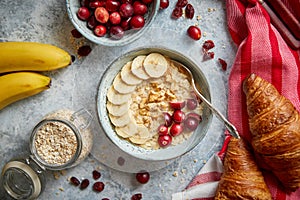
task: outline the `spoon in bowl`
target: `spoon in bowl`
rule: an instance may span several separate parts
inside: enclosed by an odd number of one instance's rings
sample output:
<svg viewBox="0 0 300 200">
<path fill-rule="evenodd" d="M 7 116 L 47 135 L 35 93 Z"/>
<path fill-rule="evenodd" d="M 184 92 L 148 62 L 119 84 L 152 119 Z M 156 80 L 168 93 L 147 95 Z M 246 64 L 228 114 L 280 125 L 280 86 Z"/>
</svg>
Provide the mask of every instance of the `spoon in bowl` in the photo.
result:
<svg viewBox="0 0 300 200">
<path fill-rule="evenodd" d="M 228 121 L 222 114 L 222 113 L 215 108 L 199 91 L 196 86 L 194 78 L 190 70 L 185 66 L 179 62 L 174 60 L 172 60 L 173 64 L 179 69 L 179 71 L 186 75 L 187 75 L 188 79 L 192 86 L 196 94 L 202 101 L 206 103 L 209 109 L 222 121 L 223 121 L 227 129 L 232 136 L 239 139 L 240 137 L 238 132 L 235 126 Z"/>
</svg>

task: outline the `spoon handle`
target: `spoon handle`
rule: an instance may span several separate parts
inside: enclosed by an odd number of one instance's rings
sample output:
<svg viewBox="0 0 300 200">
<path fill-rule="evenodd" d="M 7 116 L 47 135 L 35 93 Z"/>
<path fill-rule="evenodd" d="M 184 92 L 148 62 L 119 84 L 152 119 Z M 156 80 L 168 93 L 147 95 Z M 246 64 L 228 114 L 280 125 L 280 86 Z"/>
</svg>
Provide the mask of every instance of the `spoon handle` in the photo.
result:
<svg viewBox="0 0 300 200">
<path fill-rule="evenodd" d="M 234 125 L 229 122 L 217 109 L 213 107 L 211 103 L 200 93 L 193 82 L 193 86 L 194 90 L 199 97 L 200 97 L 202 101 L 204 101 L 213 113 L 222 121 L 223 121 L 227 129 L 233 137 L 239 139 L 240 137 L 237 130 Z"/>
</svg>

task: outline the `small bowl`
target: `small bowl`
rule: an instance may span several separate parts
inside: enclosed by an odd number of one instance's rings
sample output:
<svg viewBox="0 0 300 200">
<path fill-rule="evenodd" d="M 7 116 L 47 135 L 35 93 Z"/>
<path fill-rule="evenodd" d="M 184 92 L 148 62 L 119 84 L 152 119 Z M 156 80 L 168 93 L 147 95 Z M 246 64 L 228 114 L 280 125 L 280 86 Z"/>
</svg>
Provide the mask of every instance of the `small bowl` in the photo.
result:
<svg viewBox="0 0 300 200">
<path fill-rule="evenodd" d="M 151 47 L 145 47 L 136 49 L 126 53 L 112 62 L 110 66 L 107 68 L 102 77 L 98 88 L 97 99 L 97 112 L 99 121 L 107 137 L 120 149 L 130 155 L 139 159 L 150 161 L 161 161 L 173 159 L 183 155 L 191 150 L 200 143 L 206 134 L 212 119 L 212 114 L 207 106 L 203 105 L 202 121 L 192 135 L 185 141 L 175 146 L 170 146 L 166 148 L 161 148 L 157 150 L 150 150 L 137 146 L 126 140 L 119 137 L 114 130 L 114 126 L 111 124 L 106 107 L 107 100 L 106 96 L 108 90 L 112 84 L 114 78 L 124 65 L 126 63 L 139 55 L 145 55 L 154 52 L 160 53 L 187 66 L 193 73 L 195 80 L 201 87 L 201 92 L 210 102 L 210 92 L 208 83 L 204 75 L 198 66 L 190 59 L 178 52 L 164 47 L 156 46 Z"/>
<path fill-rule="evenodd" d="M 160 4 L 160 0 L 153 0 L 153 3 L 148 7 L 148 11 L 145 15 L 145 24 L 143 28 L 139 29 L 132 29 L 125 31 L 125 32 L 124 36 L 120 39 L 115 39 L 111 37 L 107 36 L 99 37 L 94 34 L 92 30 L 87 27 L 87 22 L 79 19 L 77 16 L 77 12 L 80 7 L 80 0 L 66 0 L 67 12 L 70 19 L 76 29 L 86 38 L 94 43 L 106 46 L 122 46 L 130 43 L 136 40 L 143 35 L 143 34 L 147 28 L 151 25 L 155 18 L 159 9 Z"/>
</svg>

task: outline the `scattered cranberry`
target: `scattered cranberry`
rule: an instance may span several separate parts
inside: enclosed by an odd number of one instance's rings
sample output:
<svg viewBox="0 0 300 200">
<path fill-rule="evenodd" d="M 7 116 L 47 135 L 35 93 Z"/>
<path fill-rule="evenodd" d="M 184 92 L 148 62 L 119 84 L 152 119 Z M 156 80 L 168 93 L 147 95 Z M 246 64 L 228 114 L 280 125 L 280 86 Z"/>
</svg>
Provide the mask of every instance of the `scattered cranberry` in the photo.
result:
<svg viewBox="0 0 300 200">
<path fill-rule="evenodd" d="M 220 58 L 218 58 L 219 63 L 220 63 L 223 70 L 226 71 L 227 67 L 227 65 L 226 61 Z"/>
<path fill-rule="evenodd" d="M 141 200 L 142 198 L 142 194 L 140 193 L 136 193 L 138 194 L 134 194 L 131 198 L 131 200 Z"/>
<path fill-rule="evenodd" d="M 70 181 L 74 186 L 76 186 L 80 185 L 80 181 L 75 177 L 72 177 L 71 176 Z"/>
<path fill-rule="evenodd" d="M 192 25 L 192 26 L 189 27 L 187 31 L 188 35 L 193 39 L 195 40 L 199 40 L 201 37 L 201 31 L 199 27 L 197 26 Z"/>
<path fill-rule="evenodd" d="M 139 183 L 144 184 L 145 184 L 149 181 L 150 177 L 150 174 L 147 172 L 140 172 L 136 174 L 136 179 Z"/>
<path fill-rule="evenodd" d="M 171 108 L 176 109 L 181 109 L 185 107 L 186 103 L 185 101 L 182 101 L 178 102 L 171 102 L 169 103 L 171 107 Z"/>
<path fill-rule="evenodd" d="M 143 27 L 145 23 L 145 20 L 143 16 L 139 15 L 136 15 L 132 17 L 130 21 L 130 24 L 132 28 L 138 29 Z"/>
<path fill-rule="evenodd" d="M 118 10 L 120 6 L 120 2 L 116 0 L 107 0 L 106 3 L 105 8 L 110 12 L 114 12 Z"/>
<path fill-rule="evenodd" d="M 196 109 L 196 108 L 198 104 L 196 99 L 188 99 L 187 102 L 187 107 L 189 110 L 193 110 Z"/>
<path fill-rule="evenodd" d="M 211 51 L 206 51 L 208 52 L 205 51 L 204 53 L 205 59 L 213 59 L 215 55 L 215 53 Z"/>
<path fill-rule="evenodd" d="M 96 8 L 96 9 L 94 14 L 96 19 L 96 20 L 100 22 L 101 23 L 106 23 L 109 19 L 109 14 L 107 10 L 103 7 L 100 7 Z"/>
<path fill-rule="evenodd" d="M 71 32 L 72 36 L 75 38 L 81 38 L 82 36 L 82 35 L 77 29 L 73 29 Z"/>
<path fill-rule="evenodd" d="M 90 12 L 88 8 L 86 7 L 80 7 L 78 10 L 77 14 L 78 18 L 85 21 L 88 20 L 89 16 L 90 16 Z"/>
<path fill-rule="evenodd" d="M 168 127 L 165 125 L 160 125 L 158 128 L 158 134 L 161 135 L 167 135 L 168 133 Z"/>
<path fill-rule="evenodd" d="M 192 117 L 188 117 L 184 122 L 184 126 L 191 131 L 193 131 L 198 127 L 199 123 L 199 122 L 196 118 Z"/>
<path fill-rule="evenodd" d="M 165 9 L 169 7 L 169 0 L 160 0 L 160 9 Z"/>
<path fill-rule="evenodd" d="M 121 21 L 121 17 L 119 13 L 120 12 L 115 12 L 117 11 L 113 12 L 109 15 L 109 20 L 112 24 L 116 25 L 120 23 Z"/>
<path fill-rule="evenodd" d="M 168 128 L 169 127 L 171 126 L 173 122 L 172 117 L 169 113 L 165 112 L 164 115 L 165 124 Z"/>
<path fill-rule="evenodd" d="M 181 110 L 175 110 L 173 113 L 172 118 L 174 122 L 179 123 L 183 122 L 185 118 L 185 113 Z"/>
<path fill-rule="evenodd" d="M 131 17 L 133 15 L 134 11 L 133 6 L 131 4 L 127 3 L 123 3 L 120 7 L 119 12 L 121 16 L 121 17 L 126 18 Z"/>
<path fill-rule="evenodd" d="M 109 200 L 109 198 L 102 198 L 102 200 Z"/>
<path fill-rule="evenodd" d="M 148 9 L 147 10 L 147 6 L 139 1 L 135 1 L 133 4 L 133 8 L 135 16 L 136 15 L 142 15 L 142 16 L 146 14 Z"/>
<path fill-rule="evenodd" d="M 187 6 L 185 8 L 185 16 L 189 19 L 193 19 L 195 11 L 193 6 L 191 4 L 187 4 Z"/>
<path fill-rule="evenodd" d="M 88 179 L 84 179 L 81 183 L 80 185 L 80 189 L 86 189 L 89 185 L 89 180 Z"/>
<path fill-rule="evenodd" d="M 102 182 L 95 182 L 93 185 L 93 190 L 97 192 L 102 192 L 104 190 L 105 184 Z"/>
<path fill-rule="evenodd" d="M 97 25 L 94 29 L 94 31 L 95 35 L 101 37 L 105 35 L 107 31 L 106 27 L 103 25 Z"/>
<path fill-rule="evenodd" d="M 121 39 L 123 37 L 124 33 L 124 31 L 121 26 L 112 26 L 110 29 L 110 36 L 111 34 L 112 38 L 117 39 Z"/>
<path fill-rule="evenodd" d="M 176 136 L 180 135 L 183 131 L 183 126 L 181 124 L 175 123 L 171 126 L 170 131 L 171 136 L 175 137 Z"/>
<path fill-rule="evenodd" d="M 177 7 L 181 7 L 181 8 L 185 7 L 188 3 L 188 0 L 178 0 L 176 4 Z"/>
<path fill-rule="evenodd" d="M 183 14 L 183 11 L 181 7 L 175 7 L 172 12 L 171 17 L 172 15 L 172 18 L 176 19 L 180 18 Z"/>
<path fill-rule="evenodd" d="M 86 45 L 79 47 L 79 48 L 77 52 L 79 56 L 87 56 L 91 51 L 91 47 L 87 45 Z"/>
<path fill-rule="evenodd" d="M 213 41 L 211 40 L 206 40 L 203 44 L 202 48 L 204 48 L 202 49 L 207 51 L 215 47 L 215 45 Z"/>
<path fill-rule="evenodd" d="M 94 169 L 92 173 L 94 180 L 100 179 L 99 178 L 101 177 L 101 173 L 99 171 L 95 170 Z"/>
<path fill-rule="evenodd" d="M 170 135 L 166 134 L 167 135 L 160 135 L 158 138 L 158 144 L 161 145 L 159 146 L 164 148 L 168 146 L 172 143 L 172 137 Z"/>
</svg>

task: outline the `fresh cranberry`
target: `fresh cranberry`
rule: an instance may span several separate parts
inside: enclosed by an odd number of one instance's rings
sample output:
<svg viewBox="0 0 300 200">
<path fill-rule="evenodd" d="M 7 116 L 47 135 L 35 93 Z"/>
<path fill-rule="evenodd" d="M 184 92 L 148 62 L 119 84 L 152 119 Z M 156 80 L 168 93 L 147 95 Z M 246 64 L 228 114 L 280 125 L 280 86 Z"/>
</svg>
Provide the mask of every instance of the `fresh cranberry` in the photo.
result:
<svg viewBox="0 0 300 200">
<path fill-rule="evenodd" d="M 153 2 L 153 0 L 143 0 L 141 1 L 145 4 L 149 4 Z"/>
<path fill-rule="evenodd" d="M 77 50 L 78 55 L 84 57 L 82 56 L 87 56 L 91 51 L 92 50 L 90 46 L 86 45 L 79 47 L 78 52 Z"/>
<path fill-rule="evenodd" d="M 219 63 L 220 63 L 223 70 L 226 71 L 227 67 L 227 62 L 224 60 L 220 58 L 218 58 Z"/>
<path fill-rule="evenodd" d="M 109 12 L 113 12 L 118 10 L 120 6 L 120 2 L 116 0 L 108 0 L 106 1 L 106 5 L 105 7 Z"/>
<path fill-rule="evenodd" d="M 199 27 L 197 26 L 192 25 L 192 26 L 189 27 L 187 31 L 188 35 L 193 39 L 195 40 L 199 40 L 201 37 L 201 31 Z"/>
<path fill-rule="evenodd" d="M 194 11 L 194 7 L 190 4 L 186 4 L 188 5 L 185 7 L 185 16 L 189 19 L 193 19 L 195 10 Z"/>
<path fill-rule="evenodd" d="M 103 1 L 93 1 L 89 3 L 89 7 L 92 9 L 97 9 L 95 8 L 100 7 L 104 6 L 104 5 Z"/>
<path fill-rule="evenodd" d="M 196 99 L 188 99 L 187 102 L 187 108 L 191 110 L 197 109 L 196 108 L 198 104 Z"/>
<path fill-rule="evenodd" d="M 158 144 L 161 145 L 159 146 L 164 148 L 168 146 L 172 143 L 172 138 L 171 136 L 167 134 L 168 135 L 160 135 L 158 138 Z"/>
<path fill-rule="evenodd" d="M 78 18 L 85 21 L 88 20 L 89 16 L 90 16 L 90 12 L 88 8 L 86 7 L 80 7 L 78 10 L 77 14 Z"/>
<path fill-rule="evenodd" d="M 121 39 L 124 35 L 124 31 L 121 26 L 112 26 L 110 29 L 110 34 L 113 39 Z"/>
<path fill-rule="evenodd" d="M 185 107 L 186 103 L 185 101 L 181 101 L 177 102 L 171 102 L 169 103 L 171 107 L 171 108 L 176 109 L 181 109 Z"/>
<path fill-rule="evenodd" d="M 132 17 L 130 21 L 131 28 L 135 28 L 137 29 L 142 28 L 145 24 L 145 20 L 143 16 L 139 15 L 136 15 Z"/>
<path fill-rule="evenodd" d="M 199 121 L 199 124 L 202 120 L 202 117 L 198 114 L 193 112 L 189 112 L 186 116 L 186 118 L 188 118 L 192 117 Z"/>
<path fill-rule="evenodd" d="M 160 9 L 165 9 L 169 7 L 169 0 L 160 0 Z"/>
<path fill-rule="evenodd" d="M 168 133 L 168 127 L 165 125 L 160 125 L 158 128 L 158 134 L 161 135 L 167 135 Z"/>
<path fill-rule="evenodd" d="M 87 23 L 87 27 L 93 30 L 96 26 L 97 26 L 98 22 L 93 14 L 89 19 Z"/>
<path fill-rule="evenodd" d="M 127 3 L 123 3 L 123 5 L 122 3 L 119 10 L 121 17 L 126 18 L 131 17 L 133 15 L 134 11 L 133 6 L 131 4 Z"/>
<path fill-rule="evenodd" d="M 137 194 L 132 195 L 131 200 L 141 200 L 142 198 L 142 194 L 141 193 L 137 193 Z"/>
<path fill-rule="evenodd" d="M 88 179 L 84 179 L 81 183 L 80 185 L 80 189 L 86 189 L 89 185 L 89 180 Z"/>
<path fill-rule="evenodd" d="M 142 16 L 146 14 L 148 9 L 147 10 L 147 6 L 139 1 L 135 1 L 133 4 L 134 15 L 142 15 Z"/>
<path fill-rule="evenodd" d="M 74 186 L 76 186 L 80 185 L 80 181 L 75 177 L 72 177 L 71 176 L 70 181 Z"/>
<path fill-rule="evenodd" d="M 215 45 L 213 41 L 211 40 L 207 40 L 203 43 L 202 48 L 207 51 L 215 47 Z"/>
<path fill-rule="evenodd" d="M 80 5 L 84 7 L 88 7 L 90 2 L 90 0 L 80 0 Z"/>
<path fill-rule="evenodd" d="M 94 180 L 100 179 L 99 178 L 101 177 L 101 173 L 99 171 L 95 170 L 94 169 L 92 173 Z"/>
<path fill-rule="evenodd" d="M 183 11 L 181 7 L 175 7 L 172 12 L 171 17 L 175 19 L 176 19 L 180 18 L 183 14 Z"/>
<path fill-rule="evenodd" d="M 171 126 L 173 122 L 172 117 L 169 113 L 165 112 L 164 114 L 164 118 L 165 124 L 164 123 L 165 126 L 170 127 Z"/>
<path fill-rule="evenodd" d="M 120 12 L 112 12 L 109 16 L 109 21 L 114 25 L 116 25 L 120 23 L 121 21 L 121 17 L 119 13 Z"/>
<path fill-rule="evenodd" d="M 176 136 L 180 135 L 183 131 L 183 126 L 182 125 L 178 123 L 175 123 L 171 126 L 170 131 L 171 136 L 175 137 Z"/>
<path fill-rule="evenodd" d="M 105 184 L 102 182 L 95 182 L 93 185 L 93 190 L 97 192 L 102 192 L 104 190 Z"/>
<path fill-rule="evenodd" d="M 122 27 L 124 31 L 131 29 L 130 28 L 130 22 L 131 18 L 127 18 L 122 20 L 121 21 L 120 26 Z"/>
<path fill-rule="evenodd" d="M 173 113 L 172 118 L 174 122 L 179 123 L 183 122 L 185 117 L 185 113 L 181 110 L 175 110 Z"/>
<path fill-rule="evenodd" d="M 133 0 L 121 0 L 121 3 L 127 3 L 132 4 L 133 2 Z"/>
<path fill-rule="evenodd" d="M 193 131 L 198 127 L 199 123 L 199 122 L 196 118 L 192 117 L 188 117 L 184 122 L 184 126 L 191 131 Z"/>
<path fill-rule="evenodd" d="M 139 183 L 144 184 L 145 184 L 149 181 L 150 177 L 150 174 L 147 172 L 140 172 L 136 174 L 136 179 Z"/>
<path fill-rule="evenodd" d="M 101 23 L 106 23 L 109 19 L 109 14 L 107 10 L 103 7 L 100 7 L 96 8 L 96 9 L 94 14 L 96 19 L 96 20 L 100 22 Z"/>
<path fill-rule="evenodd" d="M 104 36 L 107 32 L 107 30 L 105 26 L 103 25 L 98 25 L 94 28 L 94 32 L 96 36 L 100 37 Z"/>
<path fill-rule="evenodd" d="M 73 29 L 71 32 L 72 36 L 75 38 L 81 38 L 82 36 L 82 35 L 77 29 Z"/>
<path fill-rule="evenodd" d="M 181 7 L 181 8 L 185 7 L 188 3 L 188 0 L 178 0 L 176 4 L 177 7 Z"/>
</svg>

